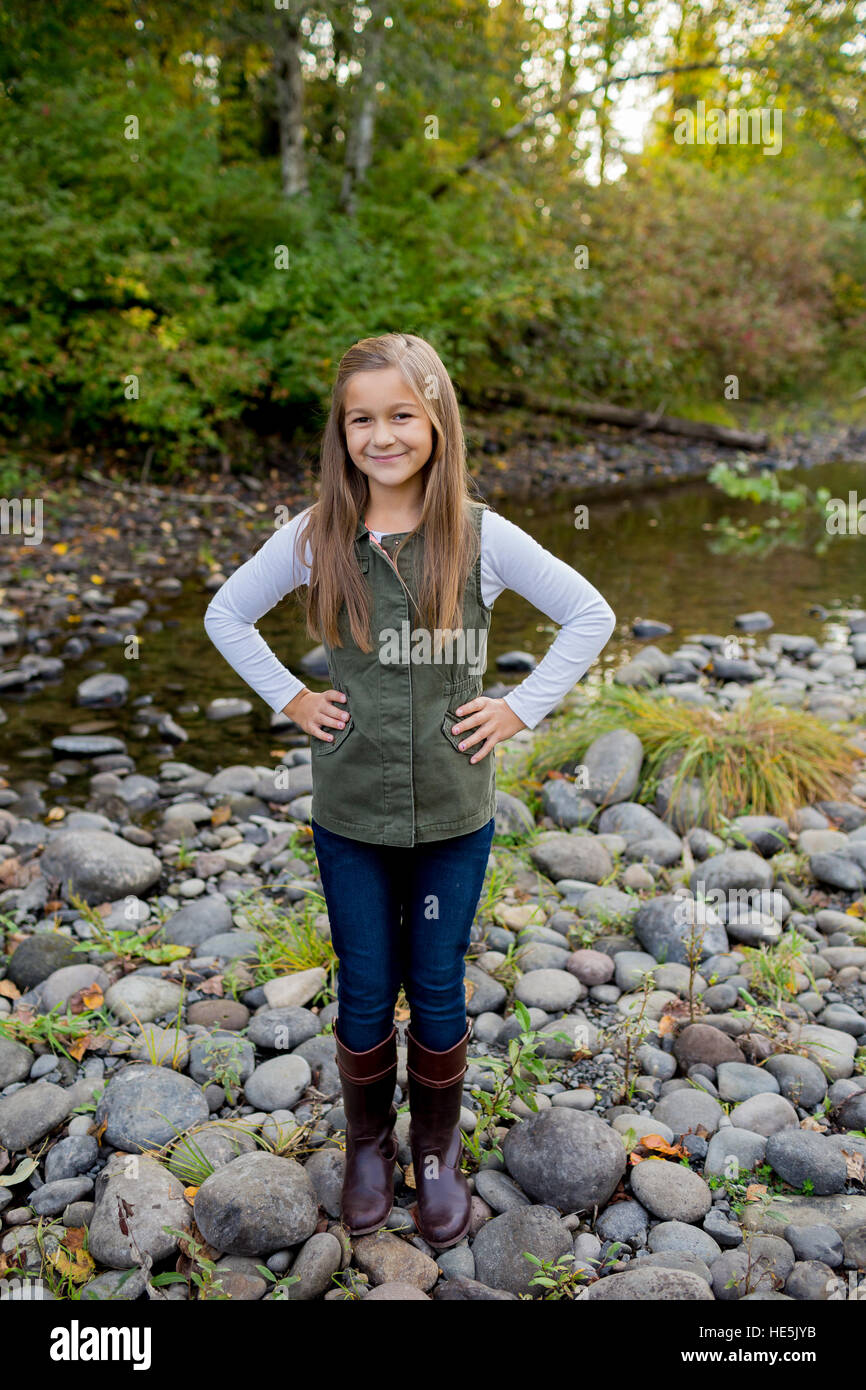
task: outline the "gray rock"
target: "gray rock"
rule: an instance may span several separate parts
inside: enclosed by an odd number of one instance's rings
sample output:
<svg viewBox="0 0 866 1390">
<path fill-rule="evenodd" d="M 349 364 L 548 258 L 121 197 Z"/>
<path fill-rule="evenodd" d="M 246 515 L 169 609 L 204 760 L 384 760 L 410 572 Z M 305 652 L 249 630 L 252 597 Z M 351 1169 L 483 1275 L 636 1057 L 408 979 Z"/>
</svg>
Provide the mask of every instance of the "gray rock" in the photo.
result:
<svg viewBox="0 0 866 1390">
<path fill-rule="evenodd" d="M 286 1290 L 287 1301 L 308 1301 L 319 1298 L 333 1286 L 332 1277 L 341 1267 L 343 1251 L 340 1241 L 331 1232 L 319 1232 L 312 1235 L 305 1242 L 291 1267 L 291 1274 L 299 1278 L 300 1282 L 292 1285 Z"/>
<path fill-rule="evenodd" d="M 797 1115 L 792 1105 L 780 1095 L 763 1094 L 755 1096 L 735 1106 L 729 1117 L 734 1128 L 745 1129 L 767 1137 L 786 1127 L 799 1125 Z"/>
<path fill-rule="evenodd" d="M 857 1194 L 831 1195 L 825 1196 L 785 1194 L 785 1202 L 772 1200 L 766 1203 L 748 1204 L 743 1212 L 742 1222 L 745 1229 L 783 1236 L 789 1225 L 814 1223 L 830 1225 L 845 1239 L 860 1226 L 866 1225 L 866 1196 Z"/>
<path fill-rule="evenodd" d="M 320 1033 L 323 1025 L 317 1016 L 299 1005 L 273 1009 L 267 1008 L 255 1013 L 248 1024 L 247 1036 L 256 1047 L 273 1051 L 291 1051 L 302 1043 Z"/>
<path fill-rule="evenodd" d="M 636 1059 L 644 1074 L 664 1080 L 672 1079 L 676 1072 L 676 1061 L 673 1056 L 652 1045 L 644 1043 L 639 1046 L 636 1053 Z"/>
<path fill-rule="evenodd" d="M 87 1177 L 77 1176 L 45 1183 L 30 1195 L 30 1204 L 37 1215 L 50 1217 L 61 1215 L 67 1206 L 72 1202 L 88 1197 L 93 1190 L 93 1180 Z"/>
<path fill-rule="evenodd" d="M 822 1102 L 827 1092 L 827 1082 L 819 1065 L 810 1059 L 790 1054 L 780 1054 L 769 1057 L 765 1065 L 765 1070 L 775 1077 L 779 1084 L 781 1094 L 794 1105 L 810 1110 Z"/>
<path fill-rule="evenodd" d="M 704 1230 L 692 1224 L 675 1219 L 661 1221 L 650 1230 L 648 1241 L 648 1247 L 652 1253 L 665 1253 L 674 1252 L 694 1255 L 709 1266 L 721 1253 L 720 1247 L 714 1238 Z"/>
<path fill-rule="evenodd" d="M 768 1293 L 776 1291 L 780 1281 L 785 1279 L 793 1267 L 793 1255 L 788 1246 L 789 1263 L 781 1265 L 775 1249 L 764 1244 L 770 1237 L 752 1237 L 749 1243 L 724 1252 L 714 1263 L 711 1270 L 713 1292 L 718 1300 L 731 1301 L 752 1293 Z M 785 1245 L 780 1239 L 778 1245 Z"/>
<path fill-rule="evenodd" d="M 527 1260 L 524 1252 L 529 1252 L 541 1259 L 557 1259 L 572 1252 L 572 1238 L 556 1211 L 547 1205 L 525 1207 L 506 1212 L 484 1223 L 472 1243 L 478 1281 L 492 1288 L 503 1289 L 515 1294 L 526 1293 L 536 1298 L 540 1296 L 539 1286 L 529 1284 L 538 1267 Z"/>
<path fill-rule="evenodd" d="M 785 1231 L 785 1237 L 790 1244 L 798 1261 L 820 1261 L 832 1268 L 838 1268 L 843 1262 L 843 1241 L 837 1232 L 829 1225 L 816 1223 L 804 1225 L 789 1225 Z"/>
<path fill-rule="evenodd" d="M 647 1232 L 649 1225 L 649 1216 L 645 1208 L 636 1200 L 630 1199 L 626 1201 L 618 1201 L 607 1206 L 596 1221 L 596 1231 L 603 1240 L 630 1243 L 639 1241 Z"/>
<path fill-rule="evenodd" d="M 837 1121 L 847 1129 L 866 1130 L 866 1092 L 861 1092 L 849 1097 L 837 1108 Z"/>
<path fill-rule="evenodd" d="M 584 755 L 583 762 L 587 772 L 586 795 L 597 805 L 608 805 L 629 801 L 637 788 L 643 757 L 643 749 L 639 738 L 629 729 L 614 729 L 596 737 L 590 744 Z"/>
<path fill-rule="evenodd" d="M 86 1302 L 93 1301 L 135 1301 L 145 1292 L 147 1281 L 144 1269 L 132 1267 L 123 1271 L 115 1270 L 107 1271 L 97 1276 L 82 1287 L 82 1300 Z"/>
<path fill-rule="evenodd" d="M 509 1173 L 534 1200 L 570 1213 L 606 1203 L 625 1172 L 626 1157 L 622 1139 L 596 1116 L 563 1108 L 551 1108 L 511 1127 L 502 1144 L 504 1160 Z"/>
<path fill-rule="evenodd" d="M 95 1118 L 97 1125 L 106 1122 L 105 1139 L 114 1147 L 133 1154 L 164 1145 L 174 1138 L 178 1132 L 207 1121 L 209 1114 L 207 1101 L 200 1087 L 192 1079 L 170 1069 L 142 1064 L 133 1064 L 111 1078 L 98 1104 Z"/>
<path fill-rule="evenodd" d="M 817 1063 L 831 1080 L 850 1077 L 853 1073 L 856 1041 L 850 1034 L 836 1029 L 829 1029 L 817 1024 L 793 1025 L 790 1030 L 793 1044 L 806 1048 L 809 1057 Z"/>
<path fill-rule="evenodd" d="M 162 929 L 161 936 L 166 943 L 198 948 L 207 939 L 219 933 L 231 931 L 233 925 L 231 907 L 222 894 L 209 894 L 187 904 L 167 920 Z"/>
<path fill-rule="evenodd" d="M 615 976 L 616 985 L 622 990 L 627 991 L 639 988 L 646 974 L 659 968 L 654 957 L 646 952 L 630 951 L 617 952 L 614 958 Z"/>
<path fill-rule="evenodd" d="M 135 1248 L 156 1261 L 166 1259 L 178 1250 L 178 1238 L 162 1229 L 167 1226 L 185 1232 L 191 1229 L 192 1211 L 184 1196 L 182 1183 L 160 1164 L 145 1155 L 122 1154 L 112 1157 L 97 1179 L 95 1193 L 95 1207 L 89 1230 L 89 1249 L 94 1259 L 114 1270 L 131 1268 L 139 1263 Z M 125 1235 L 119 1223 L 122 1211 L 130 1235 Z"/>
<path fill-rule="evenodd" d="M 866 873 L 856 861 L 844 854 L 838 853 L 826 852 L 809 855 L 809 869 L 814 879 L 819 883 L 848 892 L 858 893 L 866 884 Z"/>
<path fill-rule="evenodd" d="M 667 1125 L 675 1136 L 697 1131 L 699 1125 L 713 1135 L 725 1113 L 718 1101 L 697 1088 L 689 1088 L 668 1093 L 657 1103 L 653 1111 L 653 1118 Z"/>
<path fill-rule="evenodd" d="M 580 998 L 581 988 L 579 981 L 566 970 L 546 969 L 538 969 L 519 977 L 514 990 L 515 997 L 529 1007 L 541 1008 L 548 1012 L 563 1011 L 567 1010 Z"/>
<path fill-rule="evenodd" d="M 829 1265 L 819 1260 L 797 1261 L 785 1283 L 785 1292 L 795 1299 L 811 1301 L 823 1301 L 829 1299 L 844 1299 L 846 1295 L 844 1283 L 833 1271 Z"/>
<path fill-rule="evenodd" d="M 468 962 L 464 968 L 464 979 L 469 981 L 473 987 L 471 997 L 467 1000 L 466 1007 L 467 1014 L 471 1017 L 490 1011 L 496 1012 L 502 1010 L 507 998 L 507 991 L 504 985 L 474 964 Z"/>
<path fill-rule="evenodd" d="M 631 1189 L 640 1203 L 661 1220 L 691 1223 L 701 1221 L 712 1205 L 712 1193 L 704 1180 L 685 1166 L 662 1160 L 646 1159 L 631 1170 Z"/>
<path fill-rule="evenodd" d="M 818 1132 L 795 1128 L 786 1128 L 772 1134 L 768 1139 L 766 1157 L 775 1172 L 793 1187 L 801 1188 L 806 1181 L 811 1181 L 815 1195 L 827 1195 L 842 1192 L 847 1182 L 845 1157 Z"/>
<path fill-rule="evenodd" d="M 529 1199 L 521 1190 L 505 1173 L 490 1168 L 479 1170 L 475 1177 L 475 1191 L 497 1214 L 525 1206 L 531 1205 Z"/>
<path fill-rule="evenodd" d="M 59 1004 L 64 1004 L 80 991 L 95 984 L 104 991 L 108 986 L 108 975 L 97 966 L 83 963 L 57 969 L 37 988 L 42 1010 L 49 1013 Z"/>
<path fill-rule="evenodd" d="M 721 1028 L 708 1024 L 696 1023 L 687 1025 L 678 1035 L 674 1044 L 674 1053 L 682 1069 L 686 1071 L 698 1062 L 715 1068 L 724 1062 L 744 1062 L 743 1054 L 739 1047 Z"/>
<path fill-rule="evenodd" d="M 694 899 L 681 894 L 663 894 L 644 902 L 634 917 L 634 933 L 641 945 L 658 961 L 688 963 L 688 944 L 692 939 L 698 947 L 698 961 L 728 950 L 728 939 L 724 926 L 711 905 L 697 905 Z"/>
<path fill-rule="evenodd" d="M 81 958 L 73 949 L 76 943 L 72 938 L 55 932 L 38 932 L 22 941 L 15 949 L 10 957 L 7 975 L 21 990 L 29 990 L 38 985 L 56 970 L 79 962 Z"/>
<path fill-rule="evenodd" d="M 703 1230 L 723 1248 L 733 1248 L 741 1244 L 743 1238 L 741 1229 L 735 1221 L 729 1220 L 719 1208 L 713 1207 L 707 1215 L 703 1223 Z"/>
<path fill-rule="evenodd" d="M 61 894 L 67 901 L 74 892 L 90 904 L 115 900 L 126 896 L 146 894 L 157 882 L 163 871 L 162 863 L 151 851 L 135 845 L 120 836 L 98 830 L 62 831 L 50 840 L 42 855 L 40 867 L 46 878 L 59 881 Z"/>
<path fill-rule="evenodd" d="M 825 1027 L 849 1033 L 856 1038 L 866 1032 L 866 1019 L 859 1013 L 849 1006 L 844 1004 L 830 1004 L 821 1013 L 818 1020 L 821 1025 Z"/>
<path fill-rule="evenodd" d="M 200 1187 L 195 1197 L 194 1210 L 196 1224 L 209 1244 L 226 1253 L 248 1255 L 269 1254 L 308 1239 L 314 1233 L 317 1222 L 317 1205 L 312 1182 L 299 1162 L 259 1151 L 239 1158 L 211 1175 Z"/>
<path fill-rule="evenodd" d="M 156 976 L 145 975 L 137 971 L 124 976 L 108 989 L 105 996 L 106 1005 L 120 1021 L 126 1023 L 137 1021 L 144 1024 L 176 1011 L 183 996 L 182 987 L 173 981 Z"/>
<path fill-rule="evenodd" d="M 7 1086 L 27 1079 L 34 1061 L 34 1055 L 30 1048 L 13 1040 L 0 1035 L 0 1091 Z"/>
<path fill-rule="evenodd" d="M 729 1177 L 736 1181 L 741 1172 L 750 1172 L 765 1160 L 767 1137 L 754 1132 L 729 1125 L 717 1131 L 710 1140 L 704 1164 L 705 1176 Z"/>
<path fill-rule="evenodd" d="M 12 1153 L 18 1153 L 30 1147 L 62 1123 L 77 1102 L 69 1091 L 46 1081 L 40 1081 L 23 1087 L 9 1096 L 0 1098 L 0 1146 Z"/>
<path fill-rule="evenodd" d="M 46 1183 L 76 1177 L 92 1168 L 98 1159 L 98 1144 L 93 1135 L 81 1135 L 63 1138 L 49 1150 L 45 1160 L 44 1171 L 44 1179 Z"/>
<path fill-rule="evenodd" d="M 762 1068 L 738 1062 L 724 1062 L 719 1064 L 716 1070 L 716 1083 L 719 1095 L 723 1100 L 739 1102 L 747 1100 L 756 1095 L 768 1093 L 779 1094 L 780 1090 L 779 1082 L 772 1074 Z"/>
<path fill-rule="evenodd" d="M 305 1171 L 313 1184 L 318 1203 L 328 1215 L 336 1220 L 340 1219 L 341 1194 L 345 1170 L 345 1153 L 343 1149 L 329 1148 L 321 1148 L 311 1154 L 304 1164 Z M 387 1225 L 394 1226 L 394 1220 L 389 1218 Z"/>
<path fill-rule="evenodd" d="M 244 1087 L 247 1102 L 260 1110 L 268 1112 L 281 1109 L 291 1109 L 297 1102 L 311 1083 L 312 1075 L 310 1066 L 306 1059 L 296 1053 L 283 1056 L 276 1056 L 260 1064 L 250 1075 Z"/>
<path fill-rule="evenodd" d="M 750 850 L 727 850 L 706 860 L 693 871 L 688 884 L 693 892 L 702 894 L 712 902 L 715 893 L 727 895 L 732 890 L 742 889 L 771 890 L 773 885 L 774 873 L 772 866 L 758 854 Z"/>
<path fill-rule="evenodd" d="M 589 1286 L 578 1295 L 576 1301 L 688 1301 L 709 1301 L 713 1299 L 713 1292 L 706 1280 L 691 1271 L 675 1269 L 660 1265 L 647 1266 L 647 1261 L 641 1261 L 641 1265 L 628 1272 L 610 1275 Z"/>
<path fill-rule="evenodd" d="M 189 1073 L 193 1080 L 203 1086 L 213 1080 L 228 1088 L 244 1083 L 255 1069 L 255 1050 L 251 1042 L 241 1037 L 235 1031 L 214 1029 L 210 1034 L 195 1038 L 190 1047 Z"/>
<path fill-rule="evenodd" d="M 593 834 L 543 832 L 530 849 L 530 857 L 538 869 L 554 882 L 564 879 L 576 879 L 589 883 L 599 884 L 610 875 L 613 869 L 613 862 L 606 845 Z"/>
<path fill-rule="evenodd" d="M 180 1139 L 172 1150 L 168 1165 L 172 1171 L 189 1185 L 201 1180 L 197 1174 L 194 1180 L 190 1165 L 198 1166 L 200 1153 L 213 1170 L 223 1167 L 242 1155 L 257 1152 L 257 1144 L 250 1131 L 237 1122 L 216 1120 L 211 1122 L 191 1136 L 191 1143 Z"/>
</svg>

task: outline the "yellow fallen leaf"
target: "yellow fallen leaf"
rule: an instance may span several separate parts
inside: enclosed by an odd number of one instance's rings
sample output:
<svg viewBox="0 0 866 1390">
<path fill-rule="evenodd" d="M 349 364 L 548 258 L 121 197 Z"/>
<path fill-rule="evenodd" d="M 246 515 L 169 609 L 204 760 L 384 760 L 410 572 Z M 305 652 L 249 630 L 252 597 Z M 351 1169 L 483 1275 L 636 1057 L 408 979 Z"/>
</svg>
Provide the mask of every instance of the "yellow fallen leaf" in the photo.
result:
<svg viewBox="0 0 866 1390">
<path fill-rule="evenodd" d="M 84 1005 L 89 1009 L 95 1009 L 100 1007 L 104 1001 L 104 995 L 102 990 L 98 983 L 94 983 L 82 990 L 81 995 Z"/>
<path fill-rule="evenodd" d="M 12 999 L 20 998 L 20 991 L 11 980 L 5 979 L 0 981 L 0 996 Z"/>
<path fill-rule="evenodd" d="M 195 1185 L 191 1185 L 184 1188 L 184 1196 L 191 1206 L 194 1202 L 195 1197 L 199 1189 L 199 1187 Z"/>
<path fill-rule="evenodd" d="M 50 1262 L 61 1275 L 67 1278 L 75 1285 L 87 1282 L 93 1275 L 95 1267 L 92 1257 L 82 1249 L 76 1249 L 69 1253 L 62 1245 L 48 1257 Z"/>
<path fill-rule="evenodd" d="M 232 811 L 230 806 L 226 805 L 220 805 L 213 810 L 211 817 L 211 825 L 218 826 L 224 824 L 231 819 Z"/>
<path fill-rule="evenodd" d="M 81 1061 L 86 1050 L 89 1044 L 92 1040 L 92 1034 L 89 1033 L 80 1037 L 68 1047 L 68 1054 L 77 1061 Z"/>
<path fill-rule="evenodd" d="M 403 1170 L 403 1180 L 406 1186 L 412 1190 L 416 1190 L 417 1186 L 415 1178 L 413 1165 L 411 1160 Z"/>
<path fill-rule="evenodd" d="M 673 1031 L 676 1025 L 675 1019 L 669 1014 L 663 1014 L 659 1021 L 658 1032 L 659 1036 L 664 1036 Z"/>
<path fill-rule="evenodd" d="M 51 552 L 60 555 L 65 555 L 69 547 L 67 542 L 58 542 L 51 546 Z"/>
<path fill-rule="evenodd" d="M 46 821 L 52 822 L 59 821 L 65 818 L 66 810 L 62 807 L 56 806 L 51 809 L 46 817 Z"/>
</svg>

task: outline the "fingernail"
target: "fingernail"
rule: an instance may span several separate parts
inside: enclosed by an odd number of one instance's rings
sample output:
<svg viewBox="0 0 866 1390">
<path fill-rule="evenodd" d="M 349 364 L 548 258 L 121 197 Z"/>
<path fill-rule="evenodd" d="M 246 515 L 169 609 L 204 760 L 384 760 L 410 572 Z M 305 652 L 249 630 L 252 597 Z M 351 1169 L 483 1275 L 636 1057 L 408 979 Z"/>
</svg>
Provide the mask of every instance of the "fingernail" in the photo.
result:
<svg viewBox="0 0 866 1390">
<path fill-rule="evenodd" d="M 459 747 L 461 751 L 465 748 L 465 743 L 461 743 L 460 742 Z"/>
</svg>

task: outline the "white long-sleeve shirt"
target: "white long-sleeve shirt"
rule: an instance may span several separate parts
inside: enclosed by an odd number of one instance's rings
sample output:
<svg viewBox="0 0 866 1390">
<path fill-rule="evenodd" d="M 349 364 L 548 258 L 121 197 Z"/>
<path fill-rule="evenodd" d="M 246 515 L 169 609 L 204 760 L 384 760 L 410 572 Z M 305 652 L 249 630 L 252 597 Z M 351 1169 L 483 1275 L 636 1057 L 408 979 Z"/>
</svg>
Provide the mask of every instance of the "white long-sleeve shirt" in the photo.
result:
<svg viewBox="0 0 866 1390">
<path fill-rule="evenodd" d="M 487 507 L 482 514 L 481 543 L 481 582 L 483 602 L 490 608 L 504 588 L 516 592 L 561 627 L 543 658 L 526 679 L 507 693 L 504 700 L 529 729 L 534 728 L 581 678 L 610 639 L 616 624 L 616 615 L 597 589 L 573 568 L 543 548 L 531 535 Z M 204 617 L 205 631 L 230 666 L 277 713 L 303 689 L 305 683 L 281 663 L 254 625 L 294 588 L 308 583 L 312 556 L 308 540 L 303 564 L 295 554 L 295 538 L 308 507 L 276 530 L 253 557 L 240 566 L 212 597 Z M 385 533 L 370 531 L 379 542 Z"/>
</svg>

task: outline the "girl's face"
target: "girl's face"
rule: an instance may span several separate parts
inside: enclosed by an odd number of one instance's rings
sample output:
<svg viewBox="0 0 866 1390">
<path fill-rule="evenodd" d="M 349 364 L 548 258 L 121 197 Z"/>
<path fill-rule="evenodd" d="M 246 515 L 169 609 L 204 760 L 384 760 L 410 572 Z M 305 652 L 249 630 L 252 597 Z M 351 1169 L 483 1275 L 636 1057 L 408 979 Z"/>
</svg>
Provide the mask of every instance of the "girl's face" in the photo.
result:
<svg viewBox="0 0 866 1390">
<path fill-rule="evenodd" d="M 348 453 L 355 465 L 372 482 L 391 487 L 399 487 L 421 470 L 429 458 L 433 447 L 433 431 L 431 422 L 418 397 L 396 367 L 356 372 L 348 381 L 345 395 L 344 426 Z"/>
</svg>

